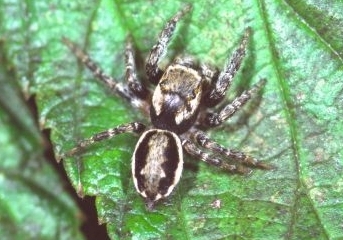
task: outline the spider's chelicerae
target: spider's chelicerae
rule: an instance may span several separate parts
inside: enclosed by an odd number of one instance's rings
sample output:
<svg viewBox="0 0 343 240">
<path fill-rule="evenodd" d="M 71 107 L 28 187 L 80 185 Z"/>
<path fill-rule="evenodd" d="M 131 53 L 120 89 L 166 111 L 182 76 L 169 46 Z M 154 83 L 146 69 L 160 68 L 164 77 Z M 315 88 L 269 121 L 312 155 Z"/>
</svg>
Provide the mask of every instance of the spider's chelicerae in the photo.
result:
<svg viewBox="0 0 343 240">
<path fill-rule="evenodd" d="M 135 187 L 139 194 L 145 198 L 148 209 L 152 209 L 157 201 L 168 196 L 178 183 L 182 173 L 184 152 L 211 165 L 218 167 L 230 173 L 247 173 L 251 167 L 269 169 L 268 165 L 239 151 L 227 149 L 209 138 L 203 131 L 220 125 L 229 118 L 247 102 L 265 83 L 265 79 L 261 80 L 249 90 L 245 91 L 230 103 L 225 103 L 225 94 L 242 62 L 249 37 L 249 29 L 246 30 L 240 44 L 222 71 L 215 70 L 203 64 L 197 64 L 190 58 L 177 58 L 164 69 L 159 68 L 159 63 L 174 32 L 177 22 L 192 8 L 188 6 L 178 12 L 169 20 L 160 34 L 157 42 L 151 50 L 146 62 L 146 73 L 150 82 L 156 86 L 153 92 L 137 78 L 133 48 L 129 40 L 125 52 L 125 60 L 126 66 L 125 83 L 119 82 L 104 73 L 87 55 L 68 39 L 63 37 L 63 41 L 86 66 L 91 70 L 95 77 L 101 81 L 114 92 L 128 101 L 132 106 L 141 110 L 145 114 L 150 116 L 151 126 L 147 126 L 139 122 L 126 123 L 99 133 L 87 139 L 80 141 L 78 145 L 62 156 L 65 157 L 74 155 L 93 143 L 111 138 L 122 133 L 136 133 L 140 135 L 132 157 L 132 174 Z M 222 107 L 210 110 L 220 103 Z"/>
</svg>

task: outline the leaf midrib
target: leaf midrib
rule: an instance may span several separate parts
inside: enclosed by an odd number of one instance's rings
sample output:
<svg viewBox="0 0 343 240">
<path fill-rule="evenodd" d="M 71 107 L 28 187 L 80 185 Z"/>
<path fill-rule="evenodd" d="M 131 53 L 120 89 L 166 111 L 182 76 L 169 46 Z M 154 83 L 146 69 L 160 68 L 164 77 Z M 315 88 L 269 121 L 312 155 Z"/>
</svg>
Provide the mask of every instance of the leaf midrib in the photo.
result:
<svg viewBox="0 0 343 240">
<path fill-rule="evenodd" d="M 291 208 L 291 218 L 289 223 L 288 230 L 286 235 L 288 239 L 292 239 L 294 231 L 294 227 L 296 226 L 298 210 L 300 206 L 301 190 L 303 187 L 306 190 L 300 176 L 300 159 L 302 155 L 298 131 L 299 128 L 296 121 L 296 115 L 294 109 L 295 104 L 291 97 L 291 90 L 289 86 L 283 77 L 282 72 L 281 65 L 279 61 L 276 53 L 277 51 L 275 47 L 274 40 L 272 36 L 272 32 L 268 22 L 265 6 L 263 0 L 258 0 L 259 10 L 260 15 L 264 26 L 265 31 L 271 57 L 271 66 L 274 70 L 278 85 L 280 90 L 278 96 L 282 98 L 283 109 L 285 113 L 286 121 L 288 123 L 291 140 L 291 146 L 293 154 L 295 166 L 296 183 L 296 187 L 293 192 L 294 199 L 293 204 Z M 329 239 L 328 234 L 318 216 L 317 211 L 314 211 L 316 216 L 320 223 L 323 231 L 325 234 L 327 239 Z M 339 57 L 337 53 L 331 48 L 329 44 L 325 44 L 325 41 L 316 34 L 322 43 L 332 51 Z M 290 6 L 295 15 L 300 18 L 299 14 L 296 13 L 294 9 Z M 310 200 L 312 209 L 316 209 L 313 203 L 314 202 Z M 309 199 L 308 191 L 305 191 L 306 195 Z M 303 21 L 299 21 L 302 22 L 306 20 L 302 19 Z"/>
</svg>

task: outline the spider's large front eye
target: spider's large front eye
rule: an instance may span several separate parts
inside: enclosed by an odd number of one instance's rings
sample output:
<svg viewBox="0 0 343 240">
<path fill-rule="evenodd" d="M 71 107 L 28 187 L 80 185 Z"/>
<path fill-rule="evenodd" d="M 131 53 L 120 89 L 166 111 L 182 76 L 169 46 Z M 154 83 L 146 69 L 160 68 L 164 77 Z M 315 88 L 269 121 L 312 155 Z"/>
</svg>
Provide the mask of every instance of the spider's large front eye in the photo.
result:
<svg viewBox="0 0 343 240">
<path fill-rule="evenodd" d="M 142 135 L 137 143 L 133 156 L 132 163 L 132 172 L 135 186 L 137 190 L 147 201 L 148 208 L 152 208 L 155 202 L 162 198 L 167 197 L 172 191 L 179 181 L 183 166 L 183 158 L 181 141 L 175 133 L 165 130 L 153 129 L 148 131 L 147 131 Z"/>
</svg>

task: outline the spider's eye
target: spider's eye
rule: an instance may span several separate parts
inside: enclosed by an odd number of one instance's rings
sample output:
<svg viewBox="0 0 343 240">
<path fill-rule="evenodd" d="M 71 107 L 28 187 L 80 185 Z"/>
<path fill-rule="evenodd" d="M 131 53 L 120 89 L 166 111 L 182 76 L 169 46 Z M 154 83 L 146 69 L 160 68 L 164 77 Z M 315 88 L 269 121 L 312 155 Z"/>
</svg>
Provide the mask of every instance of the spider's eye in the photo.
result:
<svg viewBox="0 0 343 240">
<path fill-rule="evenodd" d="M 190 101 L 196 98 L 197 96 L 200 92 L 200 88 L 198 87 L 199 88 L 192 89 L 192 90 L 191 94 L 189 94 L 187 99 Z"/>
</svg>

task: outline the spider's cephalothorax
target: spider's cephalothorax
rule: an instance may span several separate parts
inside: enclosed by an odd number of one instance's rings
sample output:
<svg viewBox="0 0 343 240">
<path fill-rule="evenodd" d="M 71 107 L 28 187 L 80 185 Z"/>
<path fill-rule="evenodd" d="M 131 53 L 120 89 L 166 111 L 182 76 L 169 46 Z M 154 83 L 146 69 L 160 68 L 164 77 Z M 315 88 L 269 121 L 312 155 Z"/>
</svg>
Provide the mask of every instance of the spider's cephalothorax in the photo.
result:
<svg viewBox="0 0 343 240">
<path fill-rule="evenodd" d="M 188 130 L 193 125 L 196 120 L 204 86 L 204 80 L 198 71 L 192 68 L 182 65 L 182 63 L 175 63 L 167 68 L 155 89 L 152 98 L 152 103 L 150 109 L 150 115 L 152 124 L 157 128 L 166 129 L 180 134 Z"/>
<path fill-rule="evenodd" d="M 66 153 L 62 157 L 74 155 L 95 142 L 111 138 L 122 133 L 134 132 L 141 135 L 136 145 L 132 158 L 132 172 L 134 184 L 138 192 L 145 198 L 148 209 L 152 210 L 157 200 L 167 197 L 178 183 L 183 169 L 183 153 L 185 152 L 194 157 L 232 173 L 248 173 L 250 167 L 266 169 L 271 167 L 239 151 L 227 149 L 206 136 L 202 130 L 218 126 L 228 119 L 248 101 L 265 83 L 264 78 L 249 90 L 245 91 L 231 102 L 225 103 L 225 94 L 244 57 L 250 30 L 246 30 L 238 48 L 234 51 L 233 55 L 222 71 L 214 70 L 204 65 L 195 64 L 191 58 L 178 58 L 170 65 L 161 70 L 158 65 L 174 32 L 177 22 L 192 8 L 188 5 L 169 20 L 160 34 L 157 42 L 151 50 L 146 63 L 146 71 L 149 81 L 156 86 L 152 95 L 147 87 L 137 78 L 133 50 L 130 39 L 128 41 L 125 54 L 126 58 L 126 82 L 119 82 L 104 73 L 84 52 L 68 39 L 63 37 L 63 41 L 75 54 L 93 73 L 95 77 L 101 81 L 117 94 L 130 102 L 133 107 L 138 108 L 146 115 L 150 116 L 151 126 L 147 127 L 138 121 L 121 125 L 96 134 L 90 138 L 80 141 L 78 145 Z M 209 110 L 220 103 L 222 107 L 217 110 Z"/>
</svg>

